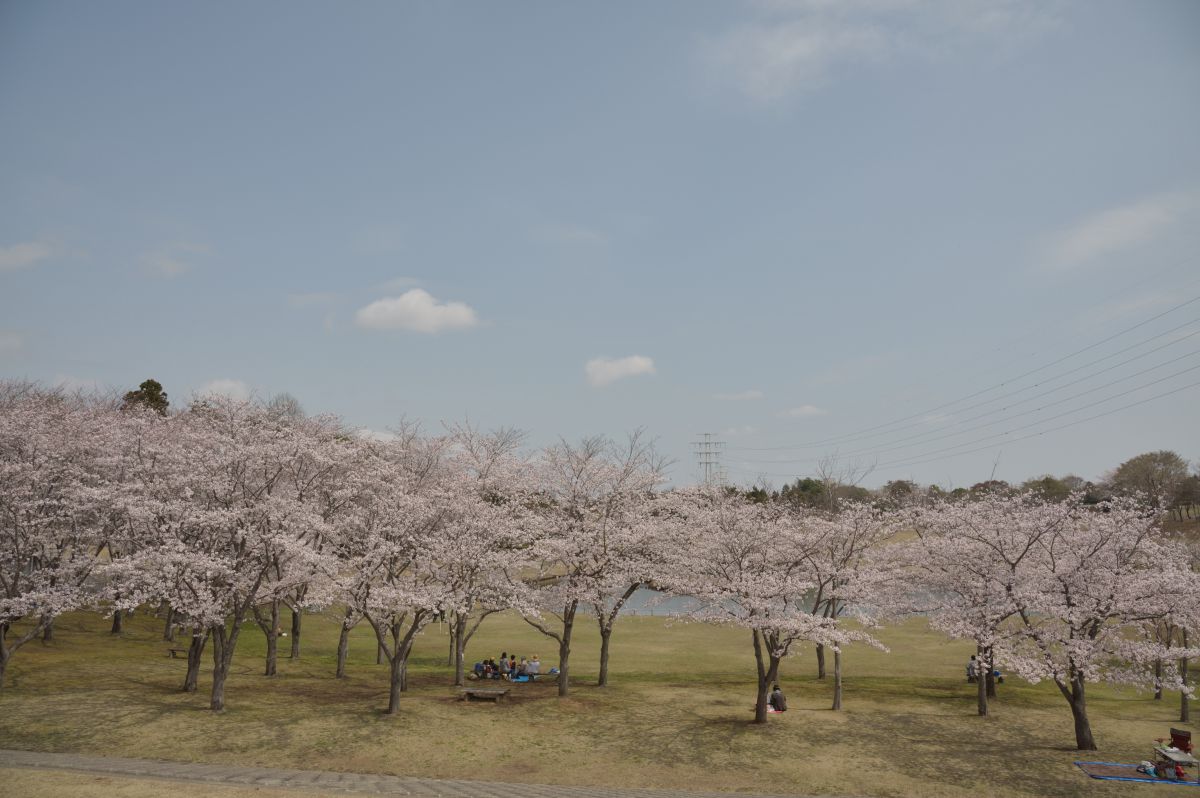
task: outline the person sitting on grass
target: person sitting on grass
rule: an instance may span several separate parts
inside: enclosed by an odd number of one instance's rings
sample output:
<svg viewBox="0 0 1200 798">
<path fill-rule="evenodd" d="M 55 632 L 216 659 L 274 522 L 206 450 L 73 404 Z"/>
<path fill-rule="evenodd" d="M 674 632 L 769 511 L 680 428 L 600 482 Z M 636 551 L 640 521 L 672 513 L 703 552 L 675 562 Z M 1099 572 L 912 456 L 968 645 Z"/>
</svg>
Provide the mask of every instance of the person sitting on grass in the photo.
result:
<svg viewBox="0 0 1200 798">
<path fill-rule="evenodd" d="M 526 664 L 526 673 L 532 677 L 534 677 L 540 673 L 540 661 L 537 655 L 535 653 Z"/>
<path fill-rule="evenodd" d="M 484 678 L 486 668 L 483 661 L 477 661 L 473 666 L 472 670 L 474 679 L 480 679 Z"/>
<path fill-rule="evenodd" d="M 779 685 L 775 684 L 768 698 L 768 706 L 775 712 L 781 713 L 787 711 L 787 704 L 786 699 Z"/>
<path fill-rule="evenodd" d="M 498 674 L 500 679 L 508 680 L 510 676 L 510 669 L 508 661 L 503 655 L 497 665 Z"/>
</svg>

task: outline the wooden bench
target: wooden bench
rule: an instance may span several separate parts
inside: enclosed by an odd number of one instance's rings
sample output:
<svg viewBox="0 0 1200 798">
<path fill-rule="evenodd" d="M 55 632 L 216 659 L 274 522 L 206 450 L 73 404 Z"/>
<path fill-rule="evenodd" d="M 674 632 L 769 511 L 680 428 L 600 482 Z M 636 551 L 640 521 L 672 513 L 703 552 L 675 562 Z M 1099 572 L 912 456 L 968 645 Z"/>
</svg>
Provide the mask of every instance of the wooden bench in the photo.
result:
<svg viewBox="0 0 1200 798">
<path fill-rule="evenodd" d="M 171 658 L 176 658 L 178 657 L 187 658 L 189 651 L 187 648 L 168 648 L 168 656 Z"/>
<path fill-rule="evenodd" d="M 460 691 L 460 700 L 466 701 L 471 699 L 486 700 L 492 700 L 498 703 L 502 701 L 509 692 L 509 689 L 487 689 L 467 688 Z"/>
</svg>

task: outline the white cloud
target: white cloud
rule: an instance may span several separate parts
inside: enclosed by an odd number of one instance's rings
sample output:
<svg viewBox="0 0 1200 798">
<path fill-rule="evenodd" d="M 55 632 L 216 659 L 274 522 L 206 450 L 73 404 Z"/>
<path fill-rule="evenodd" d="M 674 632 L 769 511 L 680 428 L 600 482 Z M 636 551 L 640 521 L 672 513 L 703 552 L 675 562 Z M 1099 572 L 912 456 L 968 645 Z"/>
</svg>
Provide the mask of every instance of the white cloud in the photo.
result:
<svg viewBox="0 0 1200 798">
<path fill-rule="evenodd" d="M 475 311 L 469 306 L 461 302 L 440 303 L 427 292 L 421 289 L 412 289 L 397 297 L 380 299 L 360 309 L 356 314 L 356 323 L 361 327 L 380 330 L 407 330 L 425 333 L 436 333 L 441 331 L 474 327 L 479 323 Z"/>
<path fill-rule="evenodd" d="M 718 66 L 729 69 L 740 88 L 753 99 L 764 102 L 778 99 L 798 89 L 814 87 L 824 82 L 830 69 L 840 61 L 879 60 L 891 49 L 888 38 L 882 31 L 869 27 L 842 26 L 802 21 L 789 23 L 746 25 L 729 32 L 711 44 L 710 56 Z"/>
<path fill-rule="evenodd" d="M 585 373 L 590 384 L 595 387 L 605 386 L 617 380 L 645 374 L 652 375 L 656 373 L 654 362 L 651 358 L 639 355 L 633 355 L 621 358 L 600 357 L 589 360 L 585 365 Z"/>
<path fill-rule="evenodd" d="M 759 13 L 751 20 L 704 42 L 704 53 L 709 63 L 753 100 L 767 102 L 822 85 L 838 71 L 891 61 L 900 58 L 935 58 L 954 48 L 966 46 L 978 47 L 981 39 L 1005 48 L 1057 25 L 1053 5 L 1031 0 L 992 1 L 988 0 L 769 0 L 755 4 Z"/>
<path fill-rule="evenodd" d="M 1066 230 L 1054 236 L 1046 247 L 1045 259 L 1052 268 L 1067 269 L 1078 267 L 1114 252 L 1130 248 L 1148 241 L 1171 226 L 1181 217 L 1193 209 L 1196 204 L 1194 198 L 1181 194 L 1165 194 L 1101 212 L 1082 220 Z"/>
<path fill-rule="evenodd" d="M 50 257 L 54 253 L 48 245 L 37 242 L 28 242 L 13 245 L 8 247 L 0 248 L 0 272 L 16 271 L 34 266 L 38 263 Z"/>
<path fill-rule="evenodd" d="M 806 404 L 788 409 L 779 413 L 780 417 L 791 418 L 799 418 L 826 415 L 828 411 L 817 407 L 813 405 Z"/>
<path fill-rule="evenodd" d="M 720 401 L 745 401 L 763 399 L 765 394 L 761 391 L 752 389 L 733 393 L 721 393 L 715 394 L 713 398 Z"/>
<path fill-rule="evenodd" d="M 0 354 L 13 353 L 22 350 L 24 347 L 25 339 L 23 335 L 14 331 L 0 331 Z"/>
<path fill-rule="evenodd" d="M 219 396 L 243 402 L 251 397 L 251 390 L 245 382 L 234 379 L 223 378 L 212 380 L 204 384 L 196 391 L 196 395 L 201 397 L 208 396 Z"/>
</svg>

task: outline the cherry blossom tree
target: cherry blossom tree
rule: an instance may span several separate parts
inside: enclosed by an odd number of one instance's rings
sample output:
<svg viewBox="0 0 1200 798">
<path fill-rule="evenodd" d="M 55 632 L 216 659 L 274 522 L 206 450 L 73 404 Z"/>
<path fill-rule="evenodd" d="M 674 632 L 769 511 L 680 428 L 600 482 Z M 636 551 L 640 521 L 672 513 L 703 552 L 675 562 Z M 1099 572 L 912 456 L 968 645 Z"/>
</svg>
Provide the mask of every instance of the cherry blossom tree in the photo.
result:
<svg viewBox="0 0 1200 798">
<path fill-rule="evenodd" d="M 609 641 L 623 598 L 611 605 L 606 603 L 614 588 L 627 597 L 632 583 L 640 578 L 631 568 L 631 557 L 638 546 L 637 537 L 648 530 L 641 521 L 652 491 L 662 478 L 654 448 L 643 441 L 641 433 L 633 433 L 622 447 L 603 437 L 590 437 L 575 445 L 562 441 L 543 450 L 535 466 L 534 488 L 537 493 L 538 519 L 529 561 L 536 576 L 525 584 L 539 612 L 525 614 L 526 622 L 558 643 L 559 663 L 558 694 L 561 698 L 569 693 L 571 641 L 578 609 L 589 604 L 596 607 L 602 635 L 601 671 L 606 682 Z"/>
<path fill-rule="evenodd" d="M 979 668 L 977 687 L 977 709 L 980 716 L 988 715 L 989 686 L 994 665 L 995 650 L 1015 633 L 1009 622 L 1018 613 L 1010 595 L 1018 589 L 1041 540 L 1068 522 L 1072 512 L 1066 505 L 1043 502 L 1031 495 L 1016 498 L 988 492 L 973 501 L 955 502 L 940 500 L 915 511 L 910 518 L 917 537 L 892 552 L 912 577 L 910 582 L 901 584 L 908 607 L 927 616 L 931 627 L 954 638 L 974 641 Z"/>
<path fill-rule="evenodd" d="M 379 649 L 390 665 L 388 714 L 398 713 L 400 694 L 406 687 L 407 663 L 415 636 L 440 612 L 453 605 L 452 591 L 439 579 L 439 536 L 457 498 L 447 483 L 445 458 L 448 440 L 425 438 L 412 428 L 403 430 L 394 441 L 373 443 L 371 455 L 363 460 L 365 491 L 341 518 L 338 572 L 335 576 L 338 594 L 344 604 L 366 619 L 375 632 Z"/>
<path fill-rule="evenodd" d="M 528 518 L 528 462 L 518 454 L 523 434 L 508 428 L 485 434 L 466 423 L 450 428 L 452 447 L 448 476 L 455 498 L 443 521 L 437 543 L 440 577 L 453 601 L 448 611 L 455 685 L 465 685 L 465 648 L 485 618 L 497 612 L 519 606 L 527 591 L 513 590 L 511 575 L 521 569 L 530 540 L 523 522 Z"/>
<path fill-rule="evenodd" d="M 210 708 L 223 710 L 225 685 L 242 627 L 257 606 L 274 601 L 316 568 L 317 555 L 309 542 L 326 523 L 317 503 L 303 500 L 289 474 L 323 442 L 309 424 L 271 414 L 258 404 L 210 397 L 166 421 L 157 440 L 153 473 L 143 472 L 143 498 L 129 510 L 147 542 L 128 563 L 128 571 L 141 579 L 140 594 L 167 600 L 193 629 L 192 653 L 197 661 L 206 637 L 213 641 L 213 679 Z M 195 687 L 191 667 L 184 688 Z"/>
<path fill-rule="evenodd" d="M 59 614 L 93 603 L 97 595 L 89 581 L 98 567 L 98 548 L 104 540 L 111 517 L 102 462 L 107 422 L 112 413 L 60 393 L 11 383 L 0 388 L 0 689 L 13 653 L 45 630 Z M 23 629 L 14 633 L 14 625 L 26 621 Z"/>
<path fill-rule="evenodd" d="M 879 617 L 890 613 L 891 608 L 886 606 L 887 583 L 896 577 L 893 558 L 884 548 L 896 531 L 896 516 L 861 502 L 844 502 L 834 513 L 792 507 L 793 521 L 799 528 L 796 551 L 804 556 L 803 564 L 814 587 L 808 605 L 812 613 L 828 619 L 841 628 L 847 619 L 858 623 L 860 639 L 880 648 L 884 646 L 864 630 L 876 625 Z M 833 710 L 841 710 L 843 695 L 842 670 L 843 649 L 834 647 Z"/>
<path fill-rule="evenodd" d="M 809 560 L 817 555 L 812 538 L 794 514 L 777 505 L 751 502 L 735 491 L 717 486 L 671 492 L 663 498 L 659 515 L 667 529 L 666 561 L 658 583 L 672 594 L 692 597 L 700 603 L 686 613 L 689 617 L 707 622 L 740 626 L 751 630 L 757 669 L 755 723 L 766 723 L 768 690 L 778 677 L 780 663 L 801 640 L 826 645 L 836 650 L 854 640 L 871 641 L 866 633 L 839 627 L 834 618 L 811 612 L 806 598 L 816 587 Z"/>
<path fill-rule="evenodd" d="M 946 599 L 934 616 L 935 624 L 957 636 L 973 638 L 982 649 L 991 649 L 996 660 L 1031 682 L 1051 679 L 1070 706 L 1079 750 L 1094 750 L 1096 746 L 1087 713 L 1086 686 L 1090 681 L 1152 686 L 1156 680 L 1151 669 L 1154 660 L 1176 661 L 1189 652 L 1147 639 L 1138 632 L 1143 624 L 1167 617 L 1170 608 L 1194 600 L 1194 574 L 1176 557 L 1162 537 L 1157 509 L 1123 498 L 1089 508 L 1077 495 L 1060 504 L 1048 504 L 1033 496 L 990 494 L 960 505 L 942 504 L 936 509 L 941 518 L 926 523 L 933 532 L 927 554 L 939 562 L 925 570 L 933 593 Z"/>
</svg>

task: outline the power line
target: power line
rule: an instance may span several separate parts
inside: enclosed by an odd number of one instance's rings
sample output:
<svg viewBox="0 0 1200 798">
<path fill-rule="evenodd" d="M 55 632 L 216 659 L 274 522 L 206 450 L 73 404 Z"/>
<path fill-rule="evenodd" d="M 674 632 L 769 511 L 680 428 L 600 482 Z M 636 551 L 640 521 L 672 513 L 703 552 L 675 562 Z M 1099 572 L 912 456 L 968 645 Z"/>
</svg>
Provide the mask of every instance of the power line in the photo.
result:
<svg viewBox="0 0 1200 798">
<path fill-rule="evenodd" d="M 1102 297 L 1098 302 L 1078 313 L 1076 317 L 1101 307 L 1112 299 L 1128 296 L 1131 291 L 1148 283 L 1159 281 L 1161 277 L 1182 267 L 1190 267 L 1194 263 L 1189 259 L 1174 263 L 1161 269 L 1145 273 L 1141 277 Z M 983 355 L 992 355 L 1027 339 L 1036 337 L 1062 323 L 1058 315 L 1055 319 L 1048 321 L 1029 331 L 987 351 Z M 960 363 L 978 362 L 979 357 L 970 357 L 962 360 L 956 360 L 954 365 L 935 373 L 930 379 L 958 371 Z M 997 366 L 1006 366 L 1037 354 L 1036 351 L 1018 355 L 1005 361 Z M 1177 293 L 1183 293 L 1182 289 L 1188 288 L 1200 281 L 1200 277 L 1195 277 L 1176 286 Z"/>
<path fill-rule="evenodd" d="M 843 452 L 847 456 L 883 453 L 908 448 L 918 444 L 904 442 L 909 441 L 928 443 L 967 434 L 973 431 L 1020 418 L 1127 381 L 1193 356 L 1198 355 L 1200 351 L 1193 351 L 1134 373 L 1041 406 L 1009 416 L 934 437 L 928 437 L 934 430 L 887 442 L 885 448 L 868 448 Z M 999 411 L 1054 393 L 1072 385 L 1089 380 L 1112 369 L 1110 368 L 1018 401 Z M 748 459 L 749 462 L 778 463 L 798 463 L 815 462 L 820 458 L 800 458 L 794 459 L 760 460 Z M 967 423 L 990 415 L 993 411 L 965 419 L 958 423 Z M 1138 390 L 1170 378 L 1167 377 L 1130 390 Z M 1196 366 L 1176 373 L 1170 376 L 1177 376 L 1200 367 Z M 1121 364 L 1132 362 L 1135 358 Z"/>
<path fill-rule="evenodd" d="M 1146 344 L 1197 323 L 1200 319 L 1194 319 L 1185 323 L 1062 373 L 1032 384 L 962 408 L 957 412 L 965 412 L 976 409 L 1058 380 L 1129 351 L 1140 348 Z M 1030 398 L 1035 398 L 1103 374 L 1146 356 L 1182 342 L 1200 334 L 1200 329 L 1166 343 L 1089 375 Z M 837 440 L 840 445 L 893 434 L 915 428 L 928 426 L 926 418 L 922 420 L 893 429 L 880 431 L 860 436 L 838 436 L 840 439 L 827 439 L 827 441 Z M 816 448 L 817 443 L 782 447 L 731 447 L 731 451 L 774 451 L 804 448 Z"/>
<path fill-rule="evenodd" d="M 995 443 L 967 450 L 945 454 L 941 453 L 1000 437 L 1047 422 L 1145 388 L 1169 378 L 1162 379 L 1062 414 L 1001 433 L 951 447 L 893 461 L 877 464 L 875 470 L 904 467 L 938 461 L 991 449 Z M 1180 387 L 1084 418 L 1008 440 L 1003 443 L 1014 443 L 1072 427 L 1193 388 L 1200 387 L 1200 380 Z M 797 474 L 756 471 L 733 467 L 731 470 L 747 474 L 793 478 Z M 1198 366 L 1186 371 L 1195 370 Z"/>
<path fill-rule="evenodd" d="M 844 434 L 803 444 L 768 447 L 741 447 L 739 450 L 772 451 L 802 448 L 834 443 L 925 416 L 931 413 L 951 407 L 1052 367 L 1083 353 L 1089 351 L 1178 310 L 1200 301 L 1200 296 L 1195 296 L 1164 311 L 1082 348 L 1076 350 L 1051 362 L 1009 378 L 1001 382 L 950 401 L 886 423 L 863 428 Z"/>
<path fill-rule="evenodd" d="M 1143 404 L 1175 394 L 1191 388 L 1200 387 L 1200 380 L 1163 393 L 1124 405 L 1120 407 L 1048 429 L 1016 438 L 1006 442 L 1014 443 L 1071 427 L 1094 420 Z M 990 449 L 991 445 L 928 460 L 910 461 L 896 461 L 879 464 L 878 468 L 904 467 L 973 453 Z"/>
</svg>

